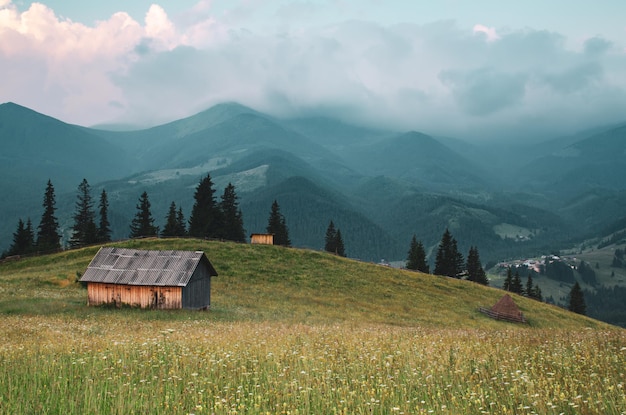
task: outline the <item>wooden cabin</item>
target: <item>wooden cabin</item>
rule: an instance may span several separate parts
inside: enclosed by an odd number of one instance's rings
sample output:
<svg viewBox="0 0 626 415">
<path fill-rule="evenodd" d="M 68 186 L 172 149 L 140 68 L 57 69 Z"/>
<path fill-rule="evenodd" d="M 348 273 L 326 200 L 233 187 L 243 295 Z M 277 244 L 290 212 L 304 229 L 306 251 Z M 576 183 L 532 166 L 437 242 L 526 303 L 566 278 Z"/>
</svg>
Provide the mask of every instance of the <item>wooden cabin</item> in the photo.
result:
<svg viewBox="0 0 626 415">
<path fill-rule="evenodd" d="M 264 234 L 254 233 L 250 236 L 251 240 L 251 244 L 262 244 L 273 245 L 274 243 L 274 234 Z"/>
<path fill-rule="evenodd" d="M 80 281 L 87 284 L 88 298 L 88 305 L 100 305 L 104 304 L 125 305 L 144 308 L 171 309 L 206 309 L 210 308 L 211 278 L 218 275 L 203 251 L 155 251 L 108 247 L 102 247 L 92 260 Z"/>
</svg>

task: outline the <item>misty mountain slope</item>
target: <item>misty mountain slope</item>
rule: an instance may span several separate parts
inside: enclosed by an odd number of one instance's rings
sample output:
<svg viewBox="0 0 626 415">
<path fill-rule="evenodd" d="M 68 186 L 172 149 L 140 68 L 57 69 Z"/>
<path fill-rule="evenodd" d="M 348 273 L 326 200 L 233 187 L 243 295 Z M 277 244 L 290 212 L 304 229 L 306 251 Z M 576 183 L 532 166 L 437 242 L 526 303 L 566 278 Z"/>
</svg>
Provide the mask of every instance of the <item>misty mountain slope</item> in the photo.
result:
<svg viewBox="0 0 626 415">
<path fill-rule="evenodd" d="M 236 103 L 225 103 L 216 105 L 195 115 L 161 125 L 146 129 L 131 131 L 114 131 L 85 129 L 100 136 L 112 143 L 123 148 L 125 152 L 135 159 L 136 166 L 134 172 L 136 172 L 158 168 L 162 158 L 159 153 L 164 148 L 168 149 L 182 145 L 179 140 L 211 128 L 244 114 L 249 114 L 266 117 L 254 110 Z M 154 161 L 154 157 L 158 157 L 158 161 Z"/>
<path fill-rule="evenodd" d="M 527 184 L 531 189 L 542 191 L 560 198 L 564 196 L 568 199 L 578 194 L 597 189 L 622 190 L 626 189 L 626 181 L 622 178 L 626 177 L 626 126 L 622 125 L 593 135 L 562 148 L 531 163 L 522 169 L 520 173 L 520 181 Z"/>
<path fill-rule="evenodd" d="M 568 220 L 573 224 L 571 234 L 576 235 L 591 234 L 597 232 L 599 228 L 603 228 L 608 226 L 618 218 L 625 214 L 626 198 L 626 190 L 609 190 L 598 188 L 581 193 L 566 199 L 558 211 L 562 217 Z"/>
<path fill-rule="evenodd" d="M 331 160 L 321 160 L 322 164 L 329 166 L 329 168 L 315 167 L 292 153 L 278 149 L 270 148 L 259 148 L 245 153 L 244 157 L 219 168 L 214 169 L 211 174 L 216 177 L 215 181 L 223 181 L 228 178 L 234 184 L 241 183 L 246 190 L 250 190 L 250 185 L 244 182 L 251 174 L 263 172 L 263 186 L 272 186 L 294 176 L 305 177 L 321 186 L 335 190 L 338 196 L 346 181 L 352 180 L 352 176 L 357 174 Z"/>
<path fill-rule="evenodd" d="M 254 114 L 262 116 L 262 114 L 252 109 L 236 103 L 224 103 L 213 106 L 206 110 L 185 118 L 173 121 L 168 123 L 145 129 L 129 131 L 116 131 L 96 129 L 90 129 L 96 134 L 100 135 L 117 144 L 123 146 L 128 150 L 134 152 L 140 151 L 142 148 L 156 146 L 160 145 L 167 141 L 179 139 L 198 132 L 212 127 L 242 114 Z"/>
<path fill-rule="evenodd" d="M 325 233 L 331 219 L 341 231 L 347 255 L 365 260 L 377 261 L 383 258 L 396 258 L 397 253 L 404 250 L 404 244 L 396 240 L 387 232 L 371 220 L 344 203 L 338 195 L 317 185 L 304 177 L 292 177 L 276 185 L 260 189 L 253 194 L 243 196 L 241 206 L 244 216 L 245 226 L 248 232 L 265 232 L 272 202 L 277 199 L 281 212 L 285 217 L 291 240 L 294 245 L 316 249 L 323 249 Z"/>
<path fill-rule="evenodd" d="M 416 132 L 410 132 L 380 140 L 372 144 L 356 147 L 349 156 L 344 156 L 351 167 L 365 175 L 374 176 L 382 175 L 411 181 L 420 186 L 441 191 L 447 191 L 456 189 L 487 188 L 491 186 L 480 167 L 456 153 L 430 136 Z"/>
<path fill-rule="evenodd" d="M 375 222 L 398 240 L 408 241 L 414 233 L 431 252 L 431 261 L 445 228 L 449 229 L 458 241 L 464 256 L 471 245 L 478 246 L 484 260 L 506 257 L 552 242 L 562 234 L 565 225 L 554 214 L 535 208 L 528 207 L 520 203 L 497 207 L 486 204 L 478 204 L 445 195 L 423 192 L 398 185 L 394 186 L 388 179 L 378 178 L 362 186 L 357 194 L 363 204 L 367 205 L 368 212 L 375 212 Z M 516 241 L 516 234 L 501 230 L 512 229 L 531 235 L 530 239 L 522 242 Z M 379 199 L 373 198 L 366 202 L 367 198 L 376 188 Z"/>
<path fill-rule="evenodd" d="M 257 150 L 264 149 L 274 149 L 290 152 L 310 162 L 321 161 L 325 163 L 336 158 L 332 153 L 301 135 L 286 129 L 268 118 L 252 113 L 238 113 L 231 116 L 227 119 L 203 129 L 181 137 L 165 139 L 159 139 L 159 142 L 138 150 L 135 154 L 143 170 L 150 170 L 166 168 L 187 168 L 217 160 L 217 164 L 224 166 Z"/>
<path fill-rule="evenodd" d="M 286 127 L 310 138 L 315 142 L 339 153 L 343 151 L 348 150 L 355 145 L 362 145 L 396 134 L 392 132 L 362 127 L 325 117 L 309 117 L 307 118 L 297 118 L 280 121 Z"/>
<path fill-rule="evenodd" d="M 52 180 L 55 187 L 60 190 L 77 187 L 83 177 L 92 183 L 114 177 L 122 177 L 130 171 L 130 161 L 120 154 L 120 149 L 97 136 L 89 133 L 80 127 L 67 124 L 13 103 L 0 104 L 0 145 L 2 149 L 0 156 L 0 168 L 4 173 L 18 178 L 16 185 L 20 185 L 19 180 L 43 182 L 44 186 L 48 178 Z M 7 180 L 2 178 L 5 174 L 0 174 L 0 180 Z"/>
</svg>

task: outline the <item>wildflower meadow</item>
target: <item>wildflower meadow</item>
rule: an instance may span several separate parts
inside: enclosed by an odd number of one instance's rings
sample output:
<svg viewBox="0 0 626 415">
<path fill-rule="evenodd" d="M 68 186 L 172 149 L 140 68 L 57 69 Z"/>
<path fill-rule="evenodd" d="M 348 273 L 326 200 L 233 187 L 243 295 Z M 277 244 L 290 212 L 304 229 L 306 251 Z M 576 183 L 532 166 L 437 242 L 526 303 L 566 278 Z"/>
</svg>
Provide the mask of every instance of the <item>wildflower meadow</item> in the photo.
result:
<svg viewBox="0 0 626 415">
<path fill-rule="evenodd" d="M 0 413 L 81 414 L 430 414 L 626 414 L 626 332 L 586 330 L 579 332 L 537 329 L 488 330 L 441 329 L 350 324 L 316 325 L 246 322 L 231 323 L 199 321 L 171 322 L 164 321 L 134 322 L 126 318 L 111 317 L 106 323 L 90 324 L 72 319 L 34 317 L 29 319 L 8 317 L 2 325 L 11 332 L 0 348 Z"/>
</svg>

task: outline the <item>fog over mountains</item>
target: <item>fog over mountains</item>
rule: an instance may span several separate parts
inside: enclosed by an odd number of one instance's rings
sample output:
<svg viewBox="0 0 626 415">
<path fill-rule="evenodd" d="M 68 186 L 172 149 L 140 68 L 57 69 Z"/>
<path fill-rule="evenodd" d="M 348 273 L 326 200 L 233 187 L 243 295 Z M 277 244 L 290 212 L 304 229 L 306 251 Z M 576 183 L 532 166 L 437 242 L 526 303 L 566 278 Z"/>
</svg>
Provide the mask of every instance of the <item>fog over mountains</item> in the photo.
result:
<svg viewBox="0 0 626 415">
<path fill-rule="evenodd" d="M 247 232 L 264 232 L 272 201 L 276 198 L 285 216 L 293 245 L 321 250 L 324 243 L 324 233 L 330 220 L 342 231 L 348 256 L 365 260 L 404 260 L 413 233 L 430 250 L 434 250 L 446 226 L 452 231 L 464 255 L 471 244 L 479 248 L 483 262 L 565 247 L 575 241 L 613 231 L 612 226 L 626 216 L 622 208 L 626 199 L 626 124 L 601 127 L 568 137 L 504 144 L 467 142 L 461 137 L 433 137 L 418 131 L 391 131 L 369 128 L 325 117 L 276 118 L 235 103 L 219 104 L 193 116 L 152 128 L 132 131 L 110 131 L 67 124 L 13 103 L 0 104 L 0 189 L 5 197 L 0 202 L 0 251 L 9 247 L 18 219 L 31 218 L 35 227 L 40 219 L 45 183 L 51 178 L 57 193 L 57 215 L 67 237 L 71 226 L 77 187 L 84 177 L 90 182 L 94 198 L 103 187 L 108 193 L 114 238 L 126 238 L 139 195 L 146 190 L 152 203 L 152 213 L 162 227 L 170 202 L 175 201 L 188 217 L 193 203 L 193 192 L 202 175 L 212 174 L 217 198 L 230 181 L 236 186 Z"/>
</svg>

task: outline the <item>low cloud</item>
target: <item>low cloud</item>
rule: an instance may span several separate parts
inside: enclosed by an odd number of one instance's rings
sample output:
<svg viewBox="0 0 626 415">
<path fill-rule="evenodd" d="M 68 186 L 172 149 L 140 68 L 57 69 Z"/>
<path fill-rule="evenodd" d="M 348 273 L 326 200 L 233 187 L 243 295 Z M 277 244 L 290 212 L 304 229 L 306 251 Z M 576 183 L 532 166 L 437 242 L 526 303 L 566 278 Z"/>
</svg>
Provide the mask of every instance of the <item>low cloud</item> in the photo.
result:
<svg viewBox="0 0 626 415">
<path fill-rule="evenodd" d="M 384 26 L 369 22 L 351 21 L 296 30 L 283 23 L 291 16 L 316 12 L 316 2 L 302 2 L 280 9 L 276 31 L 256 32 L 246 27 L 247 12 L 235 9 L 221 15 L 212 14 L 211 2 L 198 2 L 196 14 L 184 14 L 172 19 L 161 6 L 151 5 L 143 22 L 134 21 L 127 13 L 118 13 L 92 27 L 59 18 L 48 7 L 34 2 L 24 13 L 5 0 L 0 0 L 0 78 L 5 81 L 0 88 L 0 101 L 13 101 L 70 122 L 86 125 L 104 122 L 158 123 L 193 114 L 221 101 L 235 101 L 278 116 L 326 115 L 398 129 L 412 129 L 467 138 L 503 135 L 503 131 L 532 119 L 548 133 L 558 134 L 599 123 L 625 121 L 618 108 L 626 108 L 626 54 L 609 40 L 598 37 L 587 39 L 578 51 L 567 47 L 566 37 L 550 31 L 498 29 L 485 26 L 459 27 L 454 21 Z"/>
</svg>

